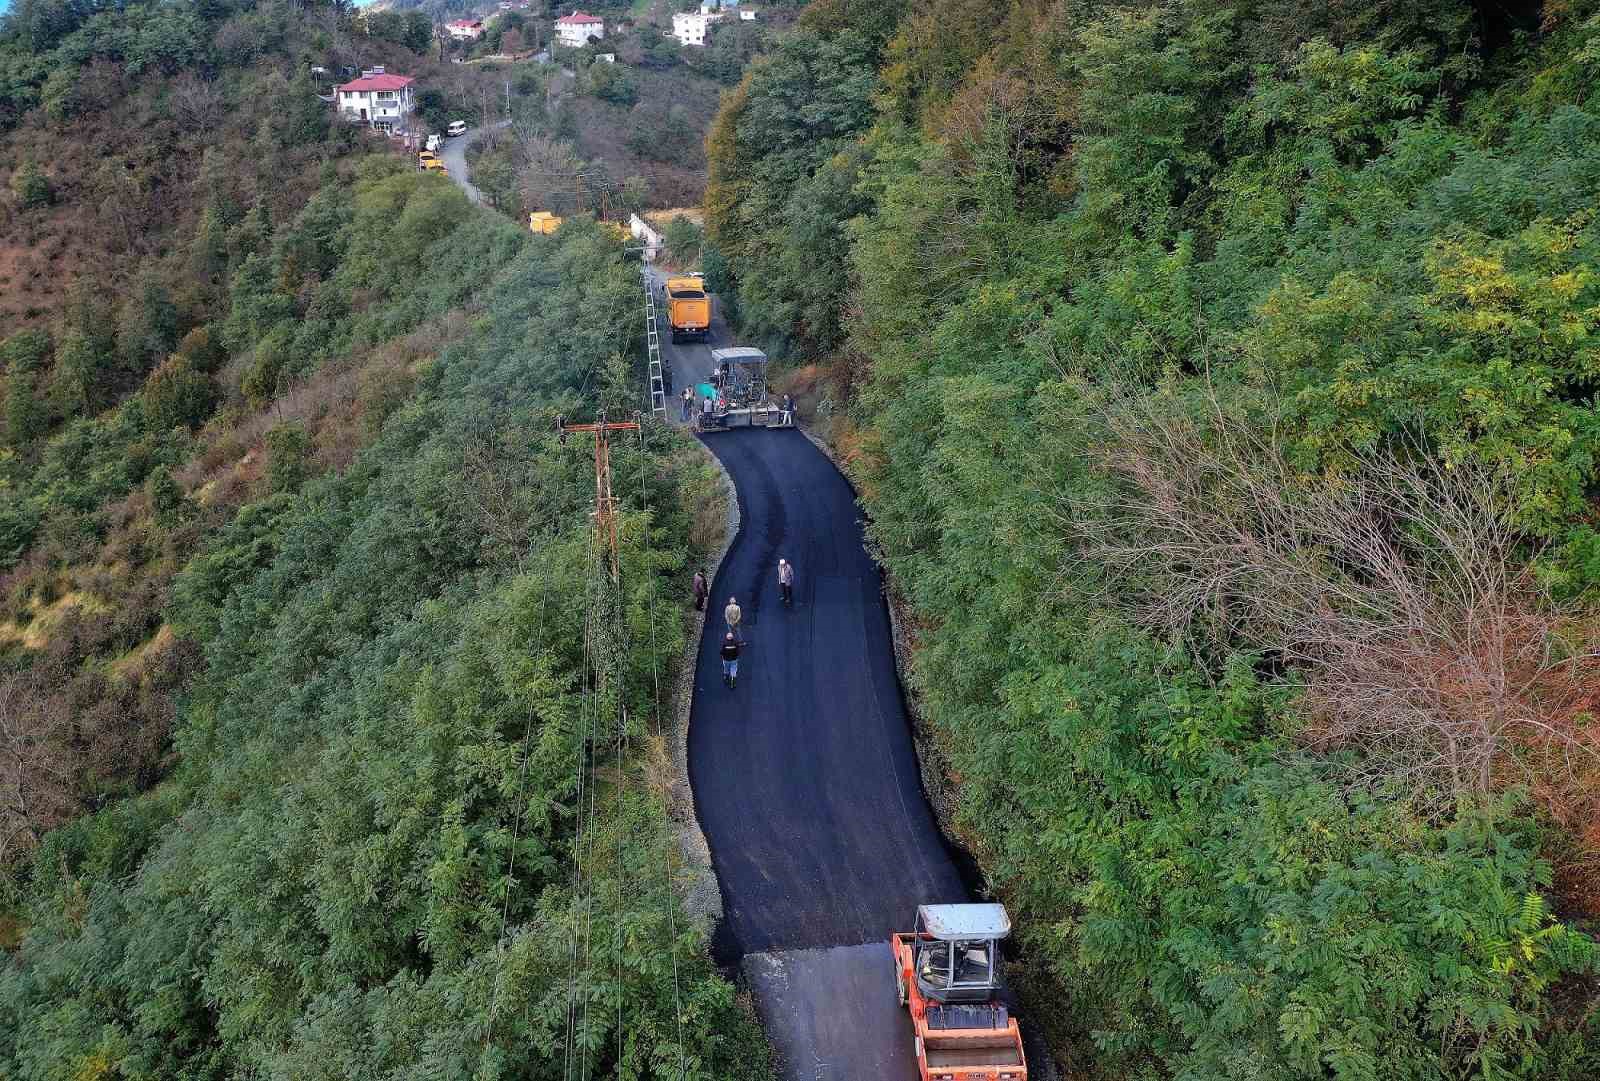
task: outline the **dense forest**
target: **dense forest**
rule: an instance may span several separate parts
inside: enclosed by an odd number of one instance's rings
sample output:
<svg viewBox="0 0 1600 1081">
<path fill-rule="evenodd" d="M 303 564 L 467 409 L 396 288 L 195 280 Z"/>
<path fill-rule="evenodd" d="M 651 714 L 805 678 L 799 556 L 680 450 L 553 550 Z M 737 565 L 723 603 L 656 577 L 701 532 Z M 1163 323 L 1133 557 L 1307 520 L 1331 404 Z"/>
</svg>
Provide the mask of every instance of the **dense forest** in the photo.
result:
<svg viewBox="0 0 1600 1081">
<path fill-rule="evenodd" d="M 591 574 L 592 463 L 584 446 L 557 437 L 556 417 L 631 410 L 641 376 L 639 275 L 611 233 L 578 214 L 554 236 L 535 237 L 367 134 L 333 123 L 310 69 L 415 57 L 407 44 L 353 26 L 343 5 L 194 3 L 108 4 L 23 0 L 0 25 L 0 138 L 11 153 L 4 224 L 12 236 L 60 238 L 61 262 L 37 269 L 39 302 L 0 327 L 0 1073 L 18 1079 L 474 1076 L 552 1077 L 579 1061 L 589 1076 L 764 1077 L 767 1051 L 748 1009 L 708 960 L 704 928 L 682 908 L 676 829 L 668 820 L 660 690 L 683 650 L 687 560 L 719 539 L 719 489 L 688 442 L 663 434 L 616 445 L 613 466 L 627 482 L 619 582 Z M 107 205 L 84 173 L 96 133 L 117 133 L 111 168 L 140 178 L 128 233 L 108 240 L 95 224 Z M 206 128 L 186 125 L 188 100 L 206 105 Z M 98 88 L 58 114 L 61 93 Z M 117 110 L 151 122 L 126 131 Z"/>
<path fill-rule="evenodd" d="M 1527 5 L 1049 0 L 819 0 L 728 97 L 709 138 L 706 273 L 746 334 L 792 364 L 789 379 L 853 473 L 915 634 L 914 680 L 936 758 L 958 794 L 953 826 L 1018 922 L 1023 1005 L 1071 1076 L 1207 1078 L 1586 1078 L 1600 1074 L 1593 923 L 1600 912 L 1599 746 L 1594 726 L 1600 538 L 1595 529 L 1600 229 L 1600 7 L 1582 0 Z"/>
</svg>

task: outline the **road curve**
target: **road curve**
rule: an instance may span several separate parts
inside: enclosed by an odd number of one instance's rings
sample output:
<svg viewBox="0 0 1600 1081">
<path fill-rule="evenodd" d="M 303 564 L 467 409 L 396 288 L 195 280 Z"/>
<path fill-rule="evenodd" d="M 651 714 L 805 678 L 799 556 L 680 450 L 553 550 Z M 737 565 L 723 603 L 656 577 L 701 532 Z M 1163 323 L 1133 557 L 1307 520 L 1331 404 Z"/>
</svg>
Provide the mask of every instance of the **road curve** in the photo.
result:
<svg viewBox="0 0 1600 1081">
<path fill-rule="evenodd" d="M 447 174 L 460 186 L 471 202 L 482 205 L 485 196 L 470 182 L 470 170 L 465 158 L 466 150 L 488 131 L 500 129 L 509 125 L 510 120 L 501 120 L 490 125 L 486 128 L 475 128 L 458 137 L 444 139 L 440 147 L 439 155 L 445 166 Z"/>
<path fill-rule="evenodd" d="M 969 898 L 924 797 L 895 663 L 879 568 L 868 555 L 854 493 L 829 460 L 798 431 L 758 429 L 712 434 L 705 439 L 736 485 L 742 526 L 713 584 L 713 608 L 698 654 L 689 739 L 690 781 L 725 903 L 720 942 L 739 959 L 789 1078 L 810 1081 L 894 1081 L 916 1078 L 910 1023 L 896 1001 L 886 937 L 910 924 L 918 903 L 959 901 Z M 731 595 L 740 599 L 746 642 L 736 691 L 722 685 L 718 651 L 724 628 L 721 610 Z M 794 608 L 780 604 L 775 565 L 780 556 L 796 564 Z"/>
</svg>

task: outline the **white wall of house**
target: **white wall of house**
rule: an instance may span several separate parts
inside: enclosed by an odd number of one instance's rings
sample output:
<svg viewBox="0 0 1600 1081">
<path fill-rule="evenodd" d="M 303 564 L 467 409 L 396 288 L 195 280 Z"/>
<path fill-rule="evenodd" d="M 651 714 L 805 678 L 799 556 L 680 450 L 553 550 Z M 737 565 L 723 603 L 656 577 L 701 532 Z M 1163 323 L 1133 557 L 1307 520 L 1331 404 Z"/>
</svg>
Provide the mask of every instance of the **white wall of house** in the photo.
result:
<svg viewBox="0 0 1600 1081">
<path fill-rule="evenodd" d="M 604 36 L 604 22 L 580 23 L 563 22 L 558 20 L 556 27 L 557 43 L 563 46 L 575 48 L 581 47 L 591 40 L 601 40 Z"/>
<path fill-rule="evenodd" d="M 672 36 L 684 46 L 704 46 L 709 27 L 724 16 L 720 13 L 689 12 L 674 14 Z"/>
<path fill-rule="evenodd" d="M 413 109 L 413 87 L 408 86 L 398 90 L 386 91 L 339 91 L 337 104 L 341 114 L 352 121 L 365 122 L 373 126 L 397 129 L 406 126 L 405 121 Z"/>
<path fill-rule="evenodd" d="M 654 261 L 664 241 L 662 235 L 636 213 L 630 214 L 629 225 L 630 232 L 633 238 L 644 242 L 643 257 L 645 261 Z"/>
</svg>

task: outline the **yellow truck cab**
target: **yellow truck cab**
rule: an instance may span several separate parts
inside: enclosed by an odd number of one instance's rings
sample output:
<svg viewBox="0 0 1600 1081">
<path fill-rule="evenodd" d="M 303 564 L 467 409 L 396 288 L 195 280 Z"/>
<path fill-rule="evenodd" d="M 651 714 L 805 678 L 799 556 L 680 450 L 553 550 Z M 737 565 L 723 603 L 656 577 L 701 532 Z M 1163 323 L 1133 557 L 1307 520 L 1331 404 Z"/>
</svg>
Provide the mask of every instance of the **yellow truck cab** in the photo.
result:
<svg viewBox="0 0 1600 1081">
<path fill-rule="evenodd" d="M 529 214 L 529 228 L 532 233 L 542 235 L 549 235 L 555 233 L 560 227 L 562 220 L 559 216 L 547 211 L 537 211 Z"/>
<path fill-rule="evenodd" d="M 427 149 L 418 153 L 418 167 L 424 170 L 445 171 L 445 163 L 435 154 Z"/>
<path fill-rule="evenodd" d="M 676 343 L 686 338 L 704 340 L 708 337 L 711 319 L 711 301 L 705 290 L 703 279 L 691 276 L 670 277 L 666 283 L 669 319 L 672 341 Z"/>
</svg>

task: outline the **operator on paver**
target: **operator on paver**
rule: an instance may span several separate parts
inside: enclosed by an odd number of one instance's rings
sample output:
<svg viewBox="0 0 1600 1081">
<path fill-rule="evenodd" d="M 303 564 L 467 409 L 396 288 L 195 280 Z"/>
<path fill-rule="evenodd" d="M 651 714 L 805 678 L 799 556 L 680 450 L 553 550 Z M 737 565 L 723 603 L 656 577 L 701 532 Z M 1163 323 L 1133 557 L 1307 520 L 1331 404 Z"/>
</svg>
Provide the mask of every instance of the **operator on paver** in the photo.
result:
<svg viewBox="0 0 1600 1081">
<path fill-rule="evenodd" d="M 740 632 L 740 622 L 742 618 L 742 611 L 734 597 L 730 597 L 729 601 L 725 609 L 725 620 L 729 630 L 729 636 L 742 643 Z"/>
<path fill-rule="evenodd" d="M 792 605 L 794 573 L 793 566 L 781 557 L 778 562 L 778 577 L 782 602 L 786 605 Z"/>
<path fill-rule="evenodd" d="M 733 633 L 729 632 L 726 636 L 719 652 L 722 660 L 724 681 L 730 689 L 735 687 L 738 671 L 738 662 L 740 649 Z"/>
<path fill-rule="evenodd" d="M 704 398 L 701 414 L 700 425 L 702 429 L 711 427 L 714 407 L 713 399 L 709 395 Z"/>
</svg>

